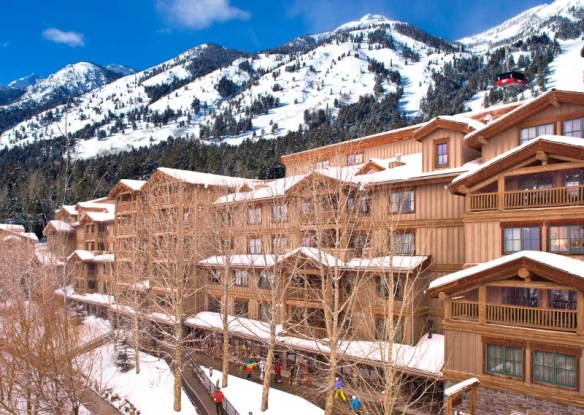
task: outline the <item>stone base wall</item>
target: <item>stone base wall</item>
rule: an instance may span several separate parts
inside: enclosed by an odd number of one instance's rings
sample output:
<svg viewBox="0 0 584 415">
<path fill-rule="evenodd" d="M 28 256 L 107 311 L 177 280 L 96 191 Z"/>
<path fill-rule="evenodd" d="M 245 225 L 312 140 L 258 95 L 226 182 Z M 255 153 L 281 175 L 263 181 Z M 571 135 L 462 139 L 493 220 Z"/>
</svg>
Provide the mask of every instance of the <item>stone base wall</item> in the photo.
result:
<svg viewBox="0 0 584 415">
<path fill-rule="evenodd" d="M 501 391 L 478 386 L 476 415 L 572 415 L 584 415 L 584 408 L 558 403 L 529 396 L 506 391 Z M 463 415 L 470 414 L 470 399 L 463 399 L 462 403 L 454 408 L 454 415 Z M 445 388 L 452 386 L 456 382 L 446 381 Z M 511 412 L 514 410 L 518 412 Z"/>
</svg>

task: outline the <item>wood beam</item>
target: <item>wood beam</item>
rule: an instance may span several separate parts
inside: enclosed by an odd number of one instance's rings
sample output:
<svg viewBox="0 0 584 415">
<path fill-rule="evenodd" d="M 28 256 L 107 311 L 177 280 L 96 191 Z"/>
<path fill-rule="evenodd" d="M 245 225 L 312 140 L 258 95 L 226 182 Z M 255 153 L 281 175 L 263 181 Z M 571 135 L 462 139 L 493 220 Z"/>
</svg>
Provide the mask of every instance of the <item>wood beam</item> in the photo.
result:
<svg viewBox="0 0 584 415">
<path fill-rule="evenodd" d="M 484 136 L 479 136 L 477 139 L 478 143 L 480 143 L 482 145 L 486 145 L 490 142 L 483 137 Z"/>
<path fill-rule="evenodd" d="M 535 155 L 536 159 L 541 161 L 542 163 L 542 165 L 546 165 L 549 159 L 549 158 L 548 154 L 544 151 L 542 150 L 538 150 Z"/>
<path fill-rule="evenodd" d="M 552 106 L 556 107 L 556 108 L 560 106 L 560 104 L 556 96 L 551 96 L 549 100 L 549 102 Z"/>
</svg>

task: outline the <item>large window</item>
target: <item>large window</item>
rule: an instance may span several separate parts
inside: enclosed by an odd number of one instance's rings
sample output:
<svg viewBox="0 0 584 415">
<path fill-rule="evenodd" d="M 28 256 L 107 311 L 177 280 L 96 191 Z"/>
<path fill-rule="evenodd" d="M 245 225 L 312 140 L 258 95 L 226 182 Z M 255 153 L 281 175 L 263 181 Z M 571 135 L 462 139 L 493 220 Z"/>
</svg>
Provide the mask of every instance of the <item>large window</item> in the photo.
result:
<svg viewBox="0 0 584 415">
<path fill-rule="evenodd" d="M 575 137 L 584 138 L 584 118 L 579 118 L 577 119 L 564 121 L 563 126 L 563 135 L 568 136 Z"/>
<path fill-rule="evenodd" d="M 356 256 L 360 256 L 363 254 L 363 250 L 369 246 L 369 235 L 366 233 L 362 233 L 360 234 L 353 234 L 349 236 L 348 247 L 354 250 L 353 253 Z"/>
<path fill-rule="evenodd" d="M 248 211 L 248 223 L 251 224 L 260 224 L 261 222 L 261 208 L 257 207 L 255 208 L 249 208 Z"/>
<path fill-rule="evenodd" d="M 401 343 L 403 340 L 403 330 L 401 322 L 398 320 L 393 320 L 393 339 L 388 338 L 390 337 L 389 328 L 386 322 L 385 318 L 379 317 L 375 319 L 375 332 L 377 340 L 390 341 L 392 340 L 397 343 Z"/>
<path fill-rule="evenodd" d="M 514 227 L 512 228 L 504 228 L 504 253 L 507 254 L 517 252 L 524 250 L 540 250 L 540 227 Z"/>
<path fill-rule="evenodd" d="M 285 236 L 273 236 L 272 239 L 272 254 L 281 254 L 285 253 L 288 247 L 288 238 Z"/>
<path fill-rule="evenodd" d="M 395 191 L 391 193 L 390 207 L 391 213 L 410 213 L 414 211 L 414 191 Z"/>
<path fill-rule="evenodd" d="M 383 297 L 388 297 L 391 290 L 393 293 L 393 298 L 397 300 L 401 299 L 403 295 L 402 288 L 402 281 L 399 277 L 394 277 L 390 281 L 389 277 L 383 276 L 376 276 L 376 289 L 378 296 Z M 391 285 L 393 279 L 393 288 Z"/>
<path fill-rule="evenodd" d="M 265 270 L 260 273 L 258 281 L 258 287 L 260 288 L 264 288 L 269 289 L 273 287 L 274 279 L 274 272 Z"/>
<path fill-rule="evenodd" d="M 449 163 L 448 158 L 448 143 L 444 141 L 440 141 L 435 144 L 435 167 L 447 167 Z"/>
<path fill-rule="evenodd" d="M 520 144 L 526 143 L 542 135 L 554 135 L 554 123 L 551 124 L 546 124 L 532 127 L 524 128 L 520 130 Z"/>
<path fill-rule="evenodd" d="M 533 381 L 574 388 L 577 386 L 577 361 L 576 356 L 572 355 L 552 352 L 534 350 L 533 353 Z"/>
<path fill-rule="evenodd" d="M 248 240 L 248 253 L 251 254 L 261 254 L 262 252 L 261 238 L 251 238 L 249 239 Z"/>
<path fill-rule="evenodd" d="M 216 269 L 212 269 L 208 271 L 208 282 L 210 283 L 217 284 L 221 282 L 221 271 Z"/>
<path fill-rule="evenodd" d="M 523 354 L 523 349 L 519 347 L 512 347 L 503 345 L 491 344 L 486 344 L 486 357 L 485 368 L 486 372 L 513 377 L 522 378 L 524 370 Z"/>
<path fill-rule="evenodd" d="M 566 225 L 562 226 L 549 226 L 549 248 L 550 252 L 558 253 L 579 254 L 584 253 L 584 225 Z"/>
<path fill-rule="evenodd" d="M 347 155 L 347 164 L 348 166 L 352 166 L 358 164 L 362 164 L 363 162 L 363 153 L 353 153 Z"/>
<path fill-rule="evenodd" d="M 371 208 L 371 204 L 370 197 L 366 196 L 359 196 L 349 195 L 347 198 L 347 210 L 349 214 L 355 214 L 362 215 L 366 216 L 370 214 Z"/>
<path fill-rule="evenodd" d="M 272 208 L 272 222 L 277 223 L 286 222 L 287 220 L 287 205 L 285 204 L 280 204 L 278 205 L 273 205 Z"/>
<path fill-rule="evenodd" d="M 212 296 L 209 296 L 207 300 L 207 310 L 211 312 L 220 312 L 221 310 L 221 305 L 220 301 L 216 298 Z"/>
<path fill-rule="evenodd" d="M 245 270 L 235 270 L 235 272 L 234 285 L 239 286 L 247 286 L 248 284 L 248 272 Z"/>
<path fill-rule="evenodd" d="M 236 316 L 246 317 L 248 316 L 249 308 L 249 302 L 248 300 L 238 299 L 233 300 L 234 314 Z"/>
<path fill-rule="evenodd" d="M 414 254 L 415 250 L 415 238 L 413 233 L 394 233 L 390 235 L 391 241 L 391 252 L 395 255 L 410 255 Z"/>
<path fill-rule="evenodd" d="M 258 316 L 260 321 L 268 322 L 271 321 L 272 317 L 272 309 L 271 304 L 267 303 L 260 303 L 259 306 L 259 316 Z"/>
</svg>

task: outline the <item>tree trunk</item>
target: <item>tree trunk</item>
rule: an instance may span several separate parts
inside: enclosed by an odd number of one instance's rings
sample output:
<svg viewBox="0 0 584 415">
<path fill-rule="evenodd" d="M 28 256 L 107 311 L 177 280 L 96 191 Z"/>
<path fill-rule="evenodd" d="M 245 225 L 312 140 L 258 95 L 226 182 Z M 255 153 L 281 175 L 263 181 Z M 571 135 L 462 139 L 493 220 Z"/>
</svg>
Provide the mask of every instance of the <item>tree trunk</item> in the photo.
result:
<svg viewBox="0 0 584 415">
<path fill-rule="evenodd" d="M 334 415 L 334 399 L 336 376 L 336 364 L 337 366 L 336 357 L 336 347 L 331 347 L 330 354 L 329 362 L 330 366 L 329 371 L 327 386 L 325 409 L 324 415 Z"/>
<path fill-rule="evenodd" d="M 182 324 L 177 324 L 175 330 L 176 332 L 177 344 L 175 344 L 174 369 L 174 410 L 177 412 L 181 411 L 181 402 L 182 380 Z"/>
<path fill-rule="evenodd" d="M 262 395 L 261 407 L 261 411 L 264 412 L 268 409 L 272 367 L 273 362 L 274 354 L 276 331 L 276 326 L 274 318 L 272 318 L 270 324 L 270 335 L 268 347 L 268 352 L 265 364 L 265 374 L 263 382 Z"/>
<path fill-rule="evenodd" d="M 138 374 L 140 373 L 140 360 L 139 356 L 140 348 L 140 340 L 139 319 L 137 315 L 135 315 L 134 318 L 134 322 L 133 326 L 134 332 L 133 338 L 134 342 L 135 362 L 134 361 L 135 367 L 135 373 Z"/>
</svg>

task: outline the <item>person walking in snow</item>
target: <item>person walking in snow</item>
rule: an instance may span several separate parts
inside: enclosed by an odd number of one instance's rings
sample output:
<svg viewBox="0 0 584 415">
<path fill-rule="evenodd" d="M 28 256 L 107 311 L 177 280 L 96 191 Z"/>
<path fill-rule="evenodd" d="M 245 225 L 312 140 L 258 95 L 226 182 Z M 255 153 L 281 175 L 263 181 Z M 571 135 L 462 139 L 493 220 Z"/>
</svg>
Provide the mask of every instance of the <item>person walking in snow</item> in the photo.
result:
<svg viewBox="0 0 584 415">
<path fill-rule="evenodd" d="M 252 372 L 254 364 L 251 358 L 247 358 L 245 365 L 245 370 L 247 374 L 247 380 L 251 381 L 252 379 Z"/>
<path fill-rule="evenodd" d="M 352 396 L 352 398 L 350 406 L 351 409 L 355 415 L 360 415 L 361 413 L 362 405 L 361 401 L 356 397 L 358 396 Z"/>
<path fill-rule="evenodd" d="M 335 400 L 339 395 L 345 402 L 347 398 L 344 391 L 344 382 L 338 377 L 336 377 L 335 382 L 334 389 L 335 387 Z"/>
<path fill-rule="evenodd" d="M 263 381 L 265 377 L 265 360 L 262 358 L 259 363 L 258 365 L 260 370 L 260 380 Z"/>
<path fill-rule="evenodd" d="M 277 360 L 274 367 L 275 377 L 276 384 L 277 383 L 282 383 L 281 373 L 282 369 L 281 361 L 279 360 Z"/>
<path fill-rule="evenodd" d="M 223 409 L 222 404 L 224 397 L 224 396 L 220 388 L 214 393 L 211 396 L 215 402 L 216 412 L 217 415 L 223 415 Z"/>
</svg>

